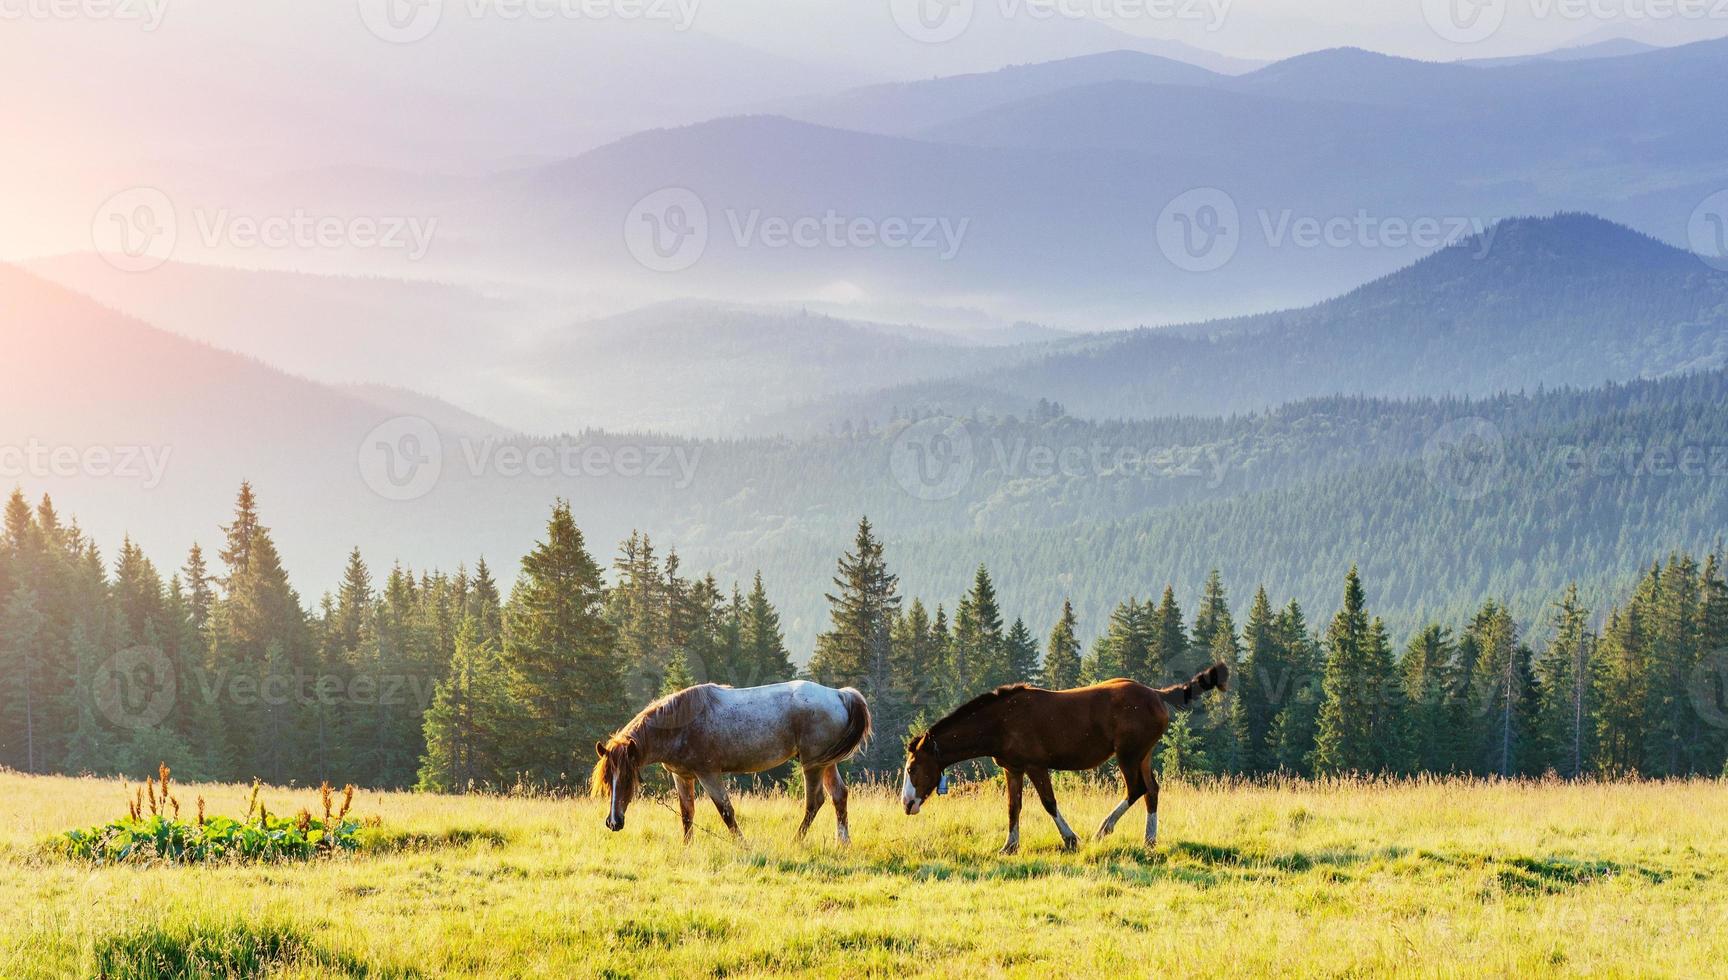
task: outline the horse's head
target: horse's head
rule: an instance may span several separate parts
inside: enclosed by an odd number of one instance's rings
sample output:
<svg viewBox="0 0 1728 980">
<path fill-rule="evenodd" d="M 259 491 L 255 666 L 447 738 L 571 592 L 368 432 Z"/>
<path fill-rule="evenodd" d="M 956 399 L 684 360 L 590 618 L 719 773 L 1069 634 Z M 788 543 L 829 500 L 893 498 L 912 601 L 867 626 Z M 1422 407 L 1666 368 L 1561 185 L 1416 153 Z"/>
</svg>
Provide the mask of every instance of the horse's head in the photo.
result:
<svg viewBox="0 0 1728 980">
<path fill-rule="evenodd" d="M 919 812 L 923 803 L 940 785 L 945 767 L 938 757 L 934 741 L 928 733 L 915 737 L 909 744 L 902 795 L 902 801 L 907 815 L 914 815 Z"/>
<path fill-rule="evenodd" d="M 596 797 L 607 796 L 611 799 L 605 826 L 615 832 L 623 829 L 626 811 L 634 796 L 639 781 L 641 753 L 634 739 L 627 736 L 615 736 L 611 739 L 597 742 L 595 746 L 598 758 L 591 777 L 591 794 Z"/>
</svg>

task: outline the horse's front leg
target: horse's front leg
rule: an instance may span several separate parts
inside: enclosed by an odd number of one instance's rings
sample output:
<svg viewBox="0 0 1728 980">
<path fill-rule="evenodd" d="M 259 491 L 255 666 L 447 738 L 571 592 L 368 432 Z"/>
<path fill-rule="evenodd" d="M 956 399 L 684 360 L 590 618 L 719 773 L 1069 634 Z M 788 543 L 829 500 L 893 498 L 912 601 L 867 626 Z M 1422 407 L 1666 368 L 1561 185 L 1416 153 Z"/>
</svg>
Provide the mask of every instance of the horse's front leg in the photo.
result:
<svg viewBox="0 0 1728 980">
<path fill-rule="evenodd" d="M 674 774 L 674 782 L 678 796 L 684 843 L 689 844 L 693 836 L 693 824 L 695 812 L 695 792 L 696 780 L 690 777 Z"/>
<path fill-rule="evenodd" d="M 1055 823 L 1061 836 L 1065 850 L 1074 850 L 1078 847 L 1079 839 L 1061 814 L 1054 795 L 1052 782 L 1048 770 L 1037 768 L 1027 770 L 1027 775 L 1031 780 L 1042 804 Z"/>
<path fill-rule="evenodd" d="M 1007 841 L 1001 852 L 1005 855 L 1012 855 L 1018 852 L 1020 842 L 1019 837 L 1019 820 L 1022 804 L 1024 777 L 1023 770 L 1007 769 L 1006 775 L 1008 798 L 1009 827 Z"/>
<path fill-rule="evenodd" d="M 742 834 L 737 823 L 734 810 L 723 777 L 714 773 L 700 773 L 697 777 L 712 800 L 724 823 L 736 838 L 742 839 Z"/>
<path fill-rule="evenodd" d="M 822 806 L 824 800 L 823 781 L 823 769 L 804 768 L 803 774 L 806 790 L 806 811 L 796 836 L 799 841 L 803 839 Z"/>
</svg>

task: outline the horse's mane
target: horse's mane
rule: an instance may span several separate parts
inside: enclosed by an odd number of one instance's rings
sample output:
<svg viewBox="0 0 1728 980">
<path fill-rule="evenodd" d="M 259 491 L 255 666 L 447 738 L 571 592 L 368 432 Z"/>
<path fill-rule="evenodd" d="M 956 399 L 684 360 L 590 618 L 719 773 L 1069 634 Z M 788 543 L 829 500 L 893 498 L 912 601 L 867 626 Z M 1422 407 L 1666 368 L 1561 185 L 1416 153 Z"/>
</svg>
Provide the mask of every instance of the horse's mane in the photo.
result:
<svg viewBox="0 0 1728 980">
<path fill-rule="evenodd" d="M 725 685 L 706 683 L 687 688 L 656 700 L 640 711 L 627 723 L 604 742 L 606 753 L 599 758 L 591 774 L 590 789 L 594 796 L 606 795 L 610 790 L 613 774 L 615 749 L 631 742 L 654 741 L 660 733 L 678 730 L 703 713 L 712 705 L 719 691 L 729 688 Z M 636 774 L 632 770 L 626 773 L 633 779 Z"/>
<path fill-rule="evenodd" d="M 1025 683 L 1012 683 L 1000 686 L 977 696 L 954 709 L 930 726 L 929 733 L 934 735 L 942 728 L 988 705 L 996 702 L 1012 694 L 1033 689 L 1032 685 Z"/>
</svg>

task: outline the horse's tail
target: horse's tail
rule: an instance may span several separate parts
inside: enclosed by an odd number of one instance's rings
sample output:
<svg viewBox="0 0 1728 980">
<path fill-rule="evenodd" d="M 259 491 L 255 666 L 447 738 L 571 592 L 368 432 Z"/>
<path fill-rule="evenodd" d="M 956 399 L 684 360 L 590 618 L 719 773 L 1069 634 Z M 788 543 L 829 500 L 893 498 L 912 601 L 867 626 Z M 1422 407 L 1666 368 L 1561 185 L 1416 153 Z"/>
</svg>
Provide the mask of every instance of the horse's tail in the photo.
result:
<svg viewBox="0 0 1728 980">
<path fill-rule="evenodd" d="M 1188 683 L 1157 689 L 1167 704 L 1176 707 L 1188 707 L 1195 697 L 1213 689 L 1228 690 L 1229 668 L 1224 662 L 1214 664 L 1194 676 Z"/>
<path fill-rule="evenodd" d="M 847 720 L 845 730 L 835 744 L 820 754 L 800 758 L 801 765 L 808 770 L 835 764 L 851 758 L 864 748 L 873 731 L 871 714 L 864 696 L 854 688 L 847 687 L 836 691 L 846 708 Z"/>
</svg>

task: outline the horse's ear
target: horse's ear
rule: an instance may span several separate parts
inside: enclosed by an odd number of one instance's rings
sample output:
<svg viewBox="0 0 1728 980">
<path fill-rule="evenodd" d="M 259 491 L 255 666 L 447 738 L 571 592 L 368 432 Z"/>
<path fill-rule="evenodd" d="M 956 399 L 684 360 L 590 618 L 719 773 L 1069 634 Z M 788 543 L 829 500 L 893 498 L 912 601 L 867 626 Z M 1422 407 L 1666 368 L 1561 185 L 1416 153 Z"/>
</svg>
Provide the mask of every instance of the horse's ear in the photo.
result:
<svg viewBox="0 0 1728 980">
<path fill-rule="evenodd" d="M 607 753 L 605 741 L 603 740 L 595 742 L 595 750 L 599 758 L 605 758 Z"/>
<path fill-rule="evenodd" d="M 908 746 L 909 751 L 915 753 L 921 750 L 924 744 L 927 739 L 927 735 L 921 734 L 912 738 Z"/>
</svg>

